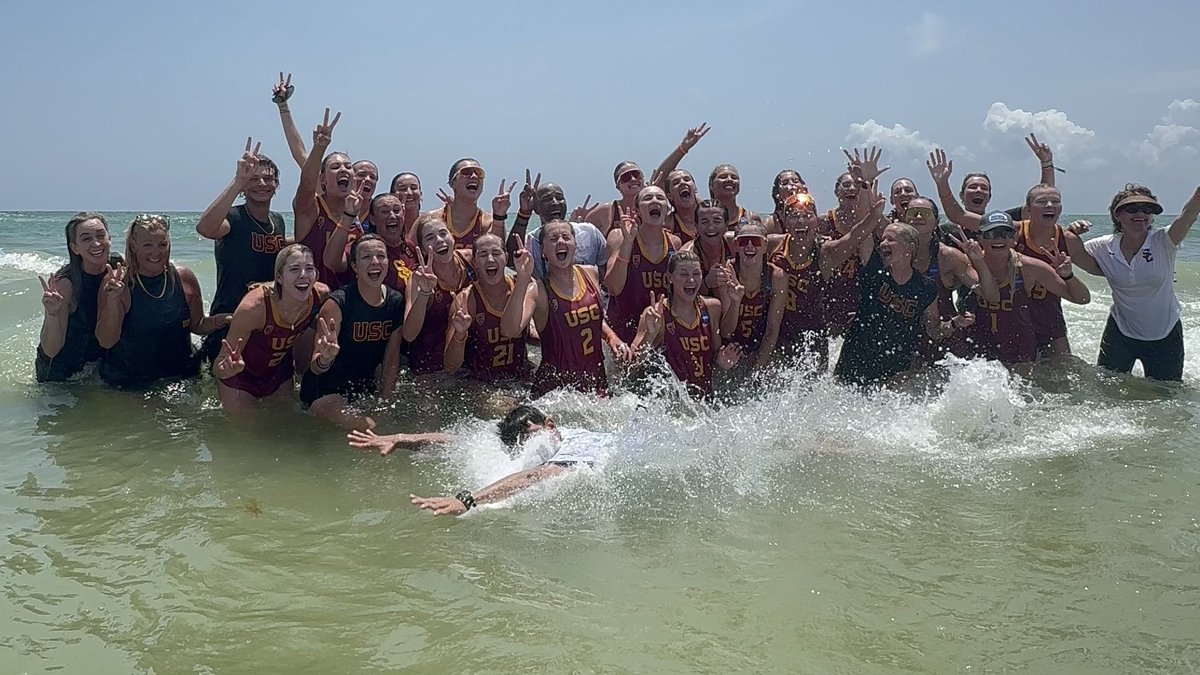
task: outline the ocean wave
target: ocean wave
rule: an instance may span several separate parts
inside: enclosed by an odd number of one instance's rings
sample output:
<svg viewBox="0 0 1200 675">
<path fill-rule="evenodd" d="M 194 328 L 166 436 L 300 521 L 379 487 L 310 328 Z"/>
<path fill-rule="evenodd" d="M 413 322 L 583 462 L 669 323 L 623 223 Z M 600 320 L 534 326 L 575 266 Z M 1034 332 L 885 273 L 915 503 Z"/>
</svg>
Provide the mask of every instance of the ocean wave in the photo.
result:
<svg viewBox="0 0 1200 675">
<path fill-rule="evenodd" d="M 13 271 L 41 275 L 51 274 L 67 262 L 65 258 L 38 252 L 27 251 L 17 252 L 0 249 L 0 271 Z"/>
</svg>

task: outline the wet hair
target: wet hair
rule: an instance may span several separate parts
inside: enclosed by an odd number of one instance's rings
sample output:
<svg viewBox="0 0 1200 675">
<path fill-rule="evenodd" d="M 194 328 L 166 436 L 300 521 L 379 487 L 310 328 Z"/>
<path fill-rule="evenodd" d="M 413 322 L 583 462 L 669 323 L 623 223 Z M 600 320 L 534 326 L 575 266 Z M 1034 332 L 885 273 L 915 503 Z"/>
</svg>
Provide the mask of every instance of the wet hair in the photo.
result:
<svg viewBox="0 0 1200 675">
<path fill-rule="evenodd" d="M 549 226 L 561 223 L 567 225 L 571 232 L 573 239 L 575 236 L 575 232 L 573 224 L 566 220 L 560 219 L 556 219 L 543 224 L 538 233 L 538 240 L 542 250 L 543 258 L 545 258 L 546 247 L 545 244 L 545 237 L 548 230 Z"/>
<path fill-rule="evenodd" d="M 279 178 L 279 167 L 274 161 L 267 156 L 262 154 L 256 155 L 259 168 L 264 167 L 268 168 L 272 176 L 278 184 Z"/>
<path fill-rule="evenodd" d="M 357 252 L 360 246 L 364 243 L 373 241 L 377 241 L 384 244 L 385 256 L 387 251 L 387 243 L 378 235 L 373 233 L 369 233 L 355 239 L 350 245 L 348 255 L 348 265 L 357 272 Z"/>
<path fill-rule="evenodd" d="M 717 175 L 726 169 L 732 170 L 735 173 L 739 173 L 736 168 L 731 164 L 718 164 L 711 172 L 708 181 L 708 188 L 711 196 L 713 192 L 713 186 Z"/>
<path fill-rule="evenodd" d="M 973 178 L 982 178 L 987 181 L 990 189 L 991 185 L 991 181 L 987 174 L 982 172 L 974 172 L 972 173 L 967 173 L 963 178 L 960 188 L 960 195 L 964 194 L 968 181 Z"/>
<path fill-rule="evenodd" d="M 282 296 L 282 288 L 279 280 L 281 276 L 289 258 L 296 254 L 307 255 L 314 258 L 315 265 L 315 257 L 310 249 L 305 245 L 298 243 L 293 243 L 282 248 L 277 254 L 274 263 L 272 280 L 268 282 L 259 282 L 250 284 L 248 288 L 266 287 L 278 298 Z"/>
<path fill-rule="evenodd" d="M 377 204 L 382 200 L 388 198 L 394 198 L 401 202 L 402 207 L 404 202 L 395 193 L 389 192 L 383 192 L 375 195 L 371 200 L 368 213 L 373 215 L 376 209 Z"/>
<path fill-rule="evenodd" d="M 893 222 L 886 227 L 889 228 L 895 228 L 902 239 L 913 248 L 913 255 L 915 256 L 916 250 L 919 245 L 919 234 L 915 227 L 901 222 Z"/>
<path fill-rule="evenodd" d="M 369 164 L 376 169 L 376 173 L 378 174 L 378 165 L 374 162 L 370 160 L 365 159 L 361 160 L 357 160 L 352 163 L 352 167 L 357 167 L 361 165 L 365 165 Z"/>
<path fill-rule="evenodd" d="M 1055 186 L 1044 183 L 1039 183 L 1028 190 L 1026 195 L 1025 206 L 1031 206 L 1033 196 L 1036 191 L 1049 189 L 1059 193 L 1061 198 L 1061 191 Z"/>
<path fill-rule="evenodd" d="M 889 189 L 889 195 L 894 191 L 896 187 L 900 182 L 905 181 L 913 185 L 914 191 L 919 195 L 919 190 L 917 190 L 915 182 L 913 179 L 906 177 L 900 177 L 893 181 Z"/>
<path fill-rule="evenodd" d="M 413 225 L 414 240 L 418 248 L 423 248 L 422 239 L 424 229 L 428 226 L 434 224 L 439 224 L 446 225 L 443 219 L 437 215 L 427 213 L 420 216 Z"/>
<path fill-rule="evenodd" d="M 472 244 L 472 248 L 473 260 L 478 257 L 477 254 L 480 243 L 487 239 L 496 239 L 500 244 L 501 251 L 504 252 L 504 241 L 500 236 L 495 234 L 492 232 L 487 232 L 475 238 Z"/>
<path fill-rule="evenodd" d="M 629 161 L 623 161 L 618 164 L 614 170 L 613 175 L 614 184 L 619 184 L 619 180 L 621 175 L 629 170 L 634 169 L 641 171 L 640 167 L 635 162 Z"/>
<path fill-rule="evenodd" d="M 729 212 L 727 207 L 719 201 L 714 199 L 707 199 L 698 202 L 695 211 L 694 219 L 698 223 L 699 217 L 699 213 L 702 209 L 711 208 L 719 208 L 723 214 L 723 222 L 728 222 L 729 218 Z"/>
<path fill-rule="evenodd" d="M 454 162 L 451 166 L 448 177 L 448 183 L 453 181 L 457 174 L 466 163 L 473 163 L 479 167 L 481 165 L 476 159 L 468 157 L 464 157 Z"/>
<path fill-rule="evenodd" d="M 690 262 L 701 263 L 699 255 L 692 250 L 680 250 L 670 257 L 668 264 L 668 274 L 673 274 L 680 263 Z"/>
<path fill-rule="evenodd" d="M 80 225 L 91 220 L 97 220 L 103 225 L 106 235 L 110 229 L 106 219 L 102 214 L 93 212 L 78 212 L 70 218 L 65 227 L 65 235 L 67 243 L 68 259 L 67 264 L 58 270 L 54 276 L 67 279 L 71 282 L 73 291 L 69 307 L 69 312 L 74 312 L 78 305 L 78 298 L 82 288 L 82 279 L 83 273 L 82 256 L 74 252 L 72 248 Z"/>
<path fill-rule="evenodd" d="M 512 448 L 522 441 L 527 428 L 531 424 L 543 425 L 548 417 L 536 407 L 522 404 L 516 407 L 497 424 L 497 429 L 501 440 L 507 447 Z"/>
<path fill-rule="evenodd" d="M 348 162 L 350 159 L 349 155 L 343 152 L 335 151 L 329 153 L 322 159 L 320 167 L 320 173 L 323 178 L 325 174 L 329 163 L 334 157 L 339 156 L 345 157 Z M 320 189 L 323 195 L 325 189 L 324 180 L 321 180 L 320 185 Z"/>
<path fill-rule="evenodd" d="M 668 201 L 672 208 L 677 208 L 672 197 L 670 187 L 671 177 L 673 174 L 680 173 L 685 174 L 692 179 L 693 185 L 695 181 L 694 177 L 688 170 L 677 168 L 668 173 L 664 181 L 665 186 L 664 190 L 667 196 Z"/>
<path fill-rule="evenodd" d="M 162 232 L 167 235 L 169 248 L 169 220 L 166 216 L 155 214 L 142 214 L 135 217 L 131 223 L 126 234 L 126 264 L 134 284 L 142 285 L 137 259 L 135 255 L 135 234 L 140 231 L 149 234 Z M 164 269 L 167 275 L 165 292 L 169 293 L 171 284 L 173 284 L 178 274 L 174 264 L 170 261 L 169 256 Z"/>
<path fill-rule="evenodd" d="M 1117 205 L 1123 200 L 1129 197 L 1136 195 L 1147 197 L 1153 199 L 1157 202 L 1157 197 L 1153 194 L 1149 188 L 1135 183 L 1127 183 L 1124 188 L 1115 195 L 1110 203 L 1109 212 L 1114 228 L 1114 232 L 1120 233 L 1122 228 L 1116 217 Z"/>
<path fill-rule="evenodd" d="M 422 188 L 421 187 L 419 176 L 412 172 L 402 172 L 395 175 L 391 180 L 389 187 L 389 191 L 394 194 L 396 193 L 396 185 L 398 180 L 406 176 L 411 176 L 417 180 L 418 189 Z"/>
<path fill-rule="evenodd" d="M 791 169 L 786 169 L 778 173 L 773 182 L 771 194 L 775 207 L 777 211 L 783 207 L 783 203 L 780 200 L 780 192 L 782 179 L 789 174 L 794 174 L 799 180 L 801 185 L 807 185 L 798 171 Z"/>
</svg>

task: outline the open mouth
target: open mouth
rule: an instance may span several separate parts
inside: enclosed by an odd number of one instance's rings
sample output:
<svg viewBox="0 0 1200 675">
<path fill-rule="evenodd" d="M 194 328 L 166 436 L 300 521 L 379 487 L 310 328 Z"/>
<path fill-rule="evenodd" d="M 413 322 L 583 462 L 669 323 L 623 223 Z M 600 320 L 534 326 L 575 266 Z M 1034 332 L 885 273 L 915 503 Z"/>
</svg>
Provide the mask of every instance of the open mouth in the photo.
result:
<svg viewBox="0 0 1200 675">
<path fill-rule="evenodd" d="M 437 255 L 442 256 L 447 255 L 450 251 L 450 246 L 447 244 L 441 244 L 434 250 Z"/>
<path fill-rule="evenodd" d="M 471 181 L 466 184 L 466 190 L 474 192 L 480 190 L 480 185 L 478 181 Z"/>
<path fill-rule="evenodd" d="M 495 278 L 500 271 L 499 266 L 493 262 L 489 262 L 484 268 L 485 276 L 489 278 Z"/>
<path fill-rule="evenodd" d="M 985 203 L 985 199 L 980 196 L 970 197 L 969 202 L 970 204 L 977 207 L 982 207 Z"/>
<path fill-rule="evenodd" d="M 348 176 L 338 177 L 336 184 L 339 190 L 343 192 L 348 192 L 351 181 L 351 178 Z"/>
<path fill-rule="evenodd" d="M 683 286 L 683 290 L 686 296 L 693 296 L 698 292 L 699 288 L 698 284 L 692 282 L 688 282 Z"/>
<path fill-rule="evenodd" d="M 555 249 L 555 255 L 558 261 L 562 262 L 566 260 L 569 252 L 566 246 L 561 246 Z"/>
<path fill-rule="evenodd" d="M 565 211 L 560 208 L 556 207 L 547 211 L 547 216 L 552 220 L 556 220 L 561 219 L 565 216 Z"/>
<path fill-rule="evenodd" d="M 370 268 L 367 272 L 367 277 L 372 281 L 378 281 L 382 278 L 384 273 L 382 269 L 376 268 Z"/>
<path fill-rule="evenodd" d="M 880 248 L 879 253 L 882 260 L 886 262 L 892 257 L 892 251 L 890 247 L 885 248 Z"/>
<path fill-rule="evenodd" d="M 910 200 L 906 199 L 899 202 L 899 210 L 902 211 L 907 210 Z"/>
<path fill-rule="evenodd" d="M 663 211 L 664 210 L 660 207 L 655 206 L 648 209 L 648 213 L 651 218 L 657 219 L 662 217 Z"/>
<path fill-rule="evenodd" d="M 294 284 L 294 288 L 298 291 L 302 293 L 307 293 L 311 287 L 311 282 L 298 282 Z"/>
<path fill-rule="evenodd" d="M 997 242 L 990 243 L 990 248 L 993 250 L 1003 250 L 1006 248 L 1006 244 L 1001 241 Z"/>
<path fill-rule="evenodd" d="M 689 187 L 684 187 L 679 190 L 679 195 L 680 199 L 689 199 L 693 196 L 693 192 Z"/>
</svg>

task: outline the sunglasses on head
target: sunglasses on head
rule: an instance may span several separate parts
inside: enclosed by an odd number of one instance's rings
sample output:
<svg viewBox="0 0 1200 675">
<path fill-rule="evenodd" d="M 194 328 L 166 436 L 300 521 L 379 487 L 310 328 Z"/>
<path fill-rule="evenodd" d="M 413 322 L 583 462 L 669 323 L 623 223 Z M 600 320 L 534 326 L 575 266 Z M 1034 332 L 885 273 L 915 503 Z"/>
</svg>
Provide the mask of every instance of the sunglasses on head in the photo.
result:
<svg viewBox="0 0 1200 675">
<path fill-rule="evenodd" d="M 736 242 L 738 246 L 743 247 L 751 245 L 757 246 L 761 246 L 764 240 L 761 237 L 753 235 L 745 235 L 736 237 Z"/>
<path fill-rule="evenodd" d="M 1155 213 L 1155 209 L 1151 204 L 1131 204 L 1123 206 L 1118 210 L 1121 212 L 1131 214 L 1145 214 L 1150 215 Z"/>
<path fill-rule="evenodd" d="M 480 167 L 467 166 L 458 170 L 455 177 L 463 177 L 483 179 L 485 177 L 484 170 Z"/>
<path fill-rule="evenodd" d="M 623 184 L 637 180 L 641 180 L 644 176 L 640 170 L 631 170 L 625 172 L 620 175 L 618 182 Z"/>
<path fill-rule="evenodd" d="M 1012 228 L 1004 227 L 1000 227 L 985 231 L 980 232 L 980 237 L 984 239 L 1009 239 L 1015 237 L 1015 230 Z"/>
<path fill-rule="evenodd" d="M 146 225 L 156 224 L 161 225 L 164 229 L 169 230 L 170 226 L 169 219 L 165 216 L 158 214 L 140 214 L 135 219 L 135 224 Z"/>
</svg>

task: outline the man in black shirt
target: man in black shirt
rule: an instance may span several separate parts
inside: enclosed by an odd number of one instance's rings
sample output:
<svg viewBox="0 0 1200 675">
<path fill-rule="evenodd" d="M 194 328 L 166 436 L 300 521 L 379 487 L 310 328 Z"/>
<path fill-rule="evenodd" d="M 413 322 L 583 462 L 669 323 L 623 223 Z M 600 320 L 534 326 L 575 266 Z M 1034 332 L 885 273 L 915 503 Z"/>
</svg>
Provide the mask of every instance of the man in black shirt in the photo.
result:
<svg viewBox="0 0 1200 675">
<path fill-rule="evenodd" d="M 251 283 L 272 281 L 276 254 L 286 245 L 285 223 L 281 214 L 270 210 L 271 201 L 277 191 L 279 170 L 272 160 L 258 152 L 260 143 L 251 148 L 252 141 L 248 138 L 244 154 L 238 162 L 234 179 L 214 200 L 200 217 L 195 229 L 201 236 L 216 241 L 214 246 L 218 281 L 209 313 L 233 313 Z M 206 336 L 202 350 L 209 362 L 216 357 L 228 329 L 224 328 Z M 244 195 L 244 202 L 234 207 L 234 202 L 239 195 Z"/>
</svg>

